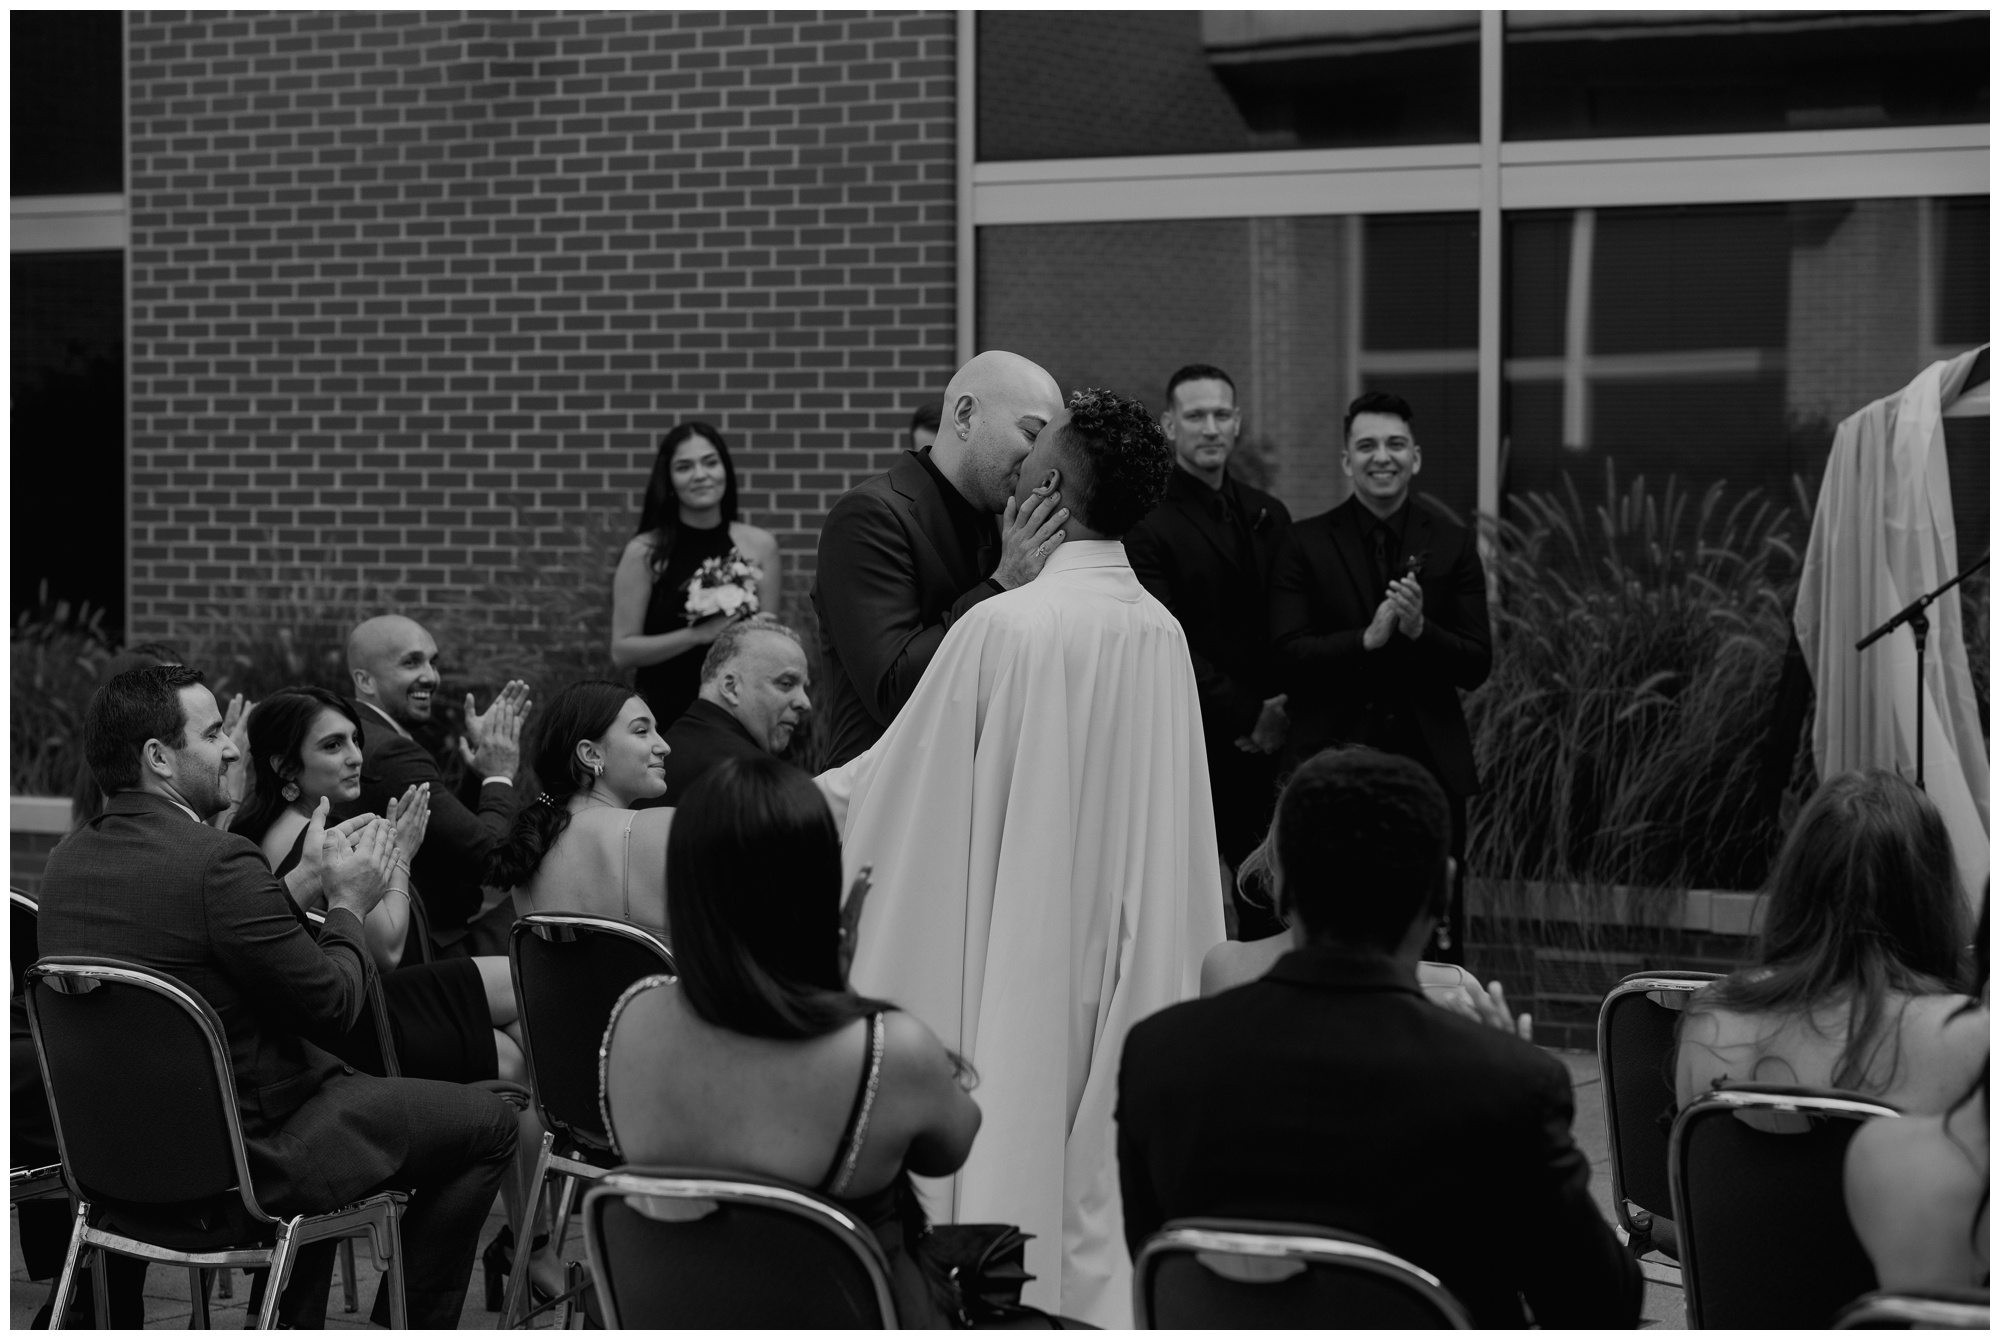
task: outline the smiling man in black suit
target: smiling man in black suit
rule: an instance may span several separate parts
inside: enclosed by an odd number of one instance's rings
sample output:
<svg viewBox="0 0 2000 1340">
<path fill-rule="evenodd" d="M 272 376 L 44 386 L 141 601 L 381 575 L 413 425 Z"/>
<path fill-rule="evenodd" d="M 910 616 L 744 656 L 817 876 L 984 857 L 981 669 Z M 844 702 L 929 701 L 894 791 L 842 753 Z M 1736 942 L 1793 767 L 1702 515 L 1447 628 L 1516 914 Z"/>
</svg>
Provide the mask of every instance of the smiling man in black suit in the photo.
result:
<svg viewBox="0 0 2000 1340">
<path fill-rule="evenodd" d="M 1176 465 L 1163 502 L 1125 536 L 1126 553 L 1140 582 L 1175 615 L 1187 637 L 1198 689 L 1220 855 L 1234 869 L 1262 839 L 1275 801 L 1276 755 L 1286 738 L 1287 718 L 1269 638 L 1267 597 L 1273 565 L 1291 528 L 1290 514 L 1280 500 L 1231 476 L 1226 467 L 1242 430 L 1233 380 L 1220 368 L 1196 363 L 1180 369 L 1169 379 L 1162 424 L 1174 448 Z M 1284 929 L 1269 910 L 1241 899 L 1231 888 L 1238 939 L 1260 939 Z"/>
<path fill-rule="evenodd" d="M 1346 414 L 1343 465 L 1355 493 L 1337 508 L 1299 523 L 1272 577 L 1271 626 L 1293 723 L 1287 754 L 1301 760 L 1332 744 L 1363 744 L 1414 759 L 1439 781 L 1450 800 L 1453 856 L 1463 868 L 1467 798 L 1480 788 L 1459 691 L 1476 689 L 1490 674 L 1492 655 L 1484 573 L 1473 535 L 1433 505 L 1410 495 L 1423 461 L 1410 405 L 1398 396 L 1375 391 L 1355 399 Z M 1463 962 L 1464 916 L 1461 874 L 1430 958 Z"/>
<path fill-rule="evenodd" d="M 947 389 L 939 435 L 929 450 L 905 452 L 885 474 L 868 479 L 835 501 L 821 533 L 812 603 L 819 622 L 824 711 L 830 737 L 829 768 L 848 762 L 879 738 L 909 697 L 953 621 L 981 600 L 1032 580 L 1059 542 L 1066 514 L 1056 494 L 1038 489 L 1030 506 L 1017 506 L 1013 495 L 1022 463 L 1040 432 L 1063 408 L 1059 387 L 1044 369 L 1017 354 L 987 350 L 956 372 Z"/>
</svg>

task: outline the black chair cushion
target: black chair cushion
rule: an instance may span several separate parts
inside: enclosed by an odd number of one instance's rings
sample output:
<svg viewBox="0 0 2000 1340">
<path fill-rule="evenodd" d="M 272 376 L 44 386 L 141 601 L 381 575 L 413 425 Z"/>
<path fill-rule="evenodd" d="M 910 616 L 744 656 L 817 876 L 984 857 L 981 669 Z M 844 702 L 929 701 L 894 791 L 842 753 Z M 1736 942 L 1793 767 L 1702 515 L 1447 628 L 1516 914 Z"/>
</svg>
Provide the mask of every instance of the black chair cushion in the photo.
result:
<svg viewBox="0 0 2000 1340">
<path fill-rule="evenodd" d="M 200 1025 L 174 1002 L 148 989 L 105 981 L 78 995 L 56 991 L 43 979 L 33 986 L 48 1065 L 51 1103 L 57 1115 L 71 1174 L 93 1200 L 176 1205 L 217 1198 L 237 1186 L 237 1171 L 227 1136 L 233 1114 Z"/>
<path fill-rule="evenodd" d="M 1250 1283 L 1222 1277 L 1193 1254 L 1177 1251 L 1160 1255 L 1152 1265 L 1150 1287 L 1152 1320 L 1157 1329 L 1305 1329 L 1309 1328 L 1434 1329 L 1449 1325 L 1440 1312 L 1408 1287 L 1363 1270 L 1314 1265 L 1280 1281 Z"/>
<path fill-rule="evenodd" d="M 871 1278 L 851 1249 L 830 1233 L 789 1212 L 723 1202 L 699 1220 L 663 1222 L 637 1211 L 622 1196 L 606 1196 L 596 1203 L 605 1261 L 598 1287 L 610 1289 L 624 1328 L 880 1328 L 883 1324 Z"/>
</svg>

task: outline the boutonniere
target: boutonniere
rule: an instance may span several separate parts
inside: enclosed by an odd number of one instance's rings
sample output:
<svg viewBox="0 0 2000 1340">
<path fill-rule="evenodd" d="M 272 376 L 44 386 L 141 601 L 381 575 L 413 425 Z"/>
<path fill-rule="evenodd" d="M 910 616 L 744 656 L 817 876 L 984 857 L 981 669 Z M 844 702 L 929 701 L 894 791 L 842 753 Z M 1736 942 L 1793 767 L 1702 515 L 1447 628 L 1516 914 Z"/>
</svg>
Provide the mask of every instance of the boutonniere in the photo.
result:
<svg viewBox="0 0 2000 1340">
<path fill-rule="evenodd" d="M 1430 550 L 1423 550 L 1410 555 L 1405 559 L 1406 577 L 1414 577 L 1418 575 L 1428 562 L 1430 555 Z"/>
<path fill-rule="evenodd" d="M 1251 526 L 1252 531 L 1258 531 L 1265 527 L 1271 518 L 1268 508 L 1260 507 L 1259 511 Z"/>
</svg>

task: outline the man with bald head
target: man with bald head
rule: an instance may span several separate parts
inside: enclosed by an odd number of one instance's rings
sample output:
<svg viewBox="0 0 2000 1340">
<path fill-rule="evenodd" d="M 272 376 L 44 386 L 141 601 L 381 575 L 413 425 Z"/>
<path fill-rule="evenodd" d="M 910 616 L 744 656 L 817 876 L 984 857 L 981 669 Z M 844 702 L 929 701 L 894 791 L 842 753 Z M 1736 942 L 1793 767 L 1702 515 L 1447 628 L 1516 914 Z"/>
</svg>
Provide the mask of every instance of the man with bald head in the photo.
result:
<svg viewBox="0 0 2000 1340">
<path fill-rule="evenodd" d="M 947 388 L 939 434 L 929 450 L 906 452 L 883 474 L 864 481 L 835 502 L 821 533 L 812 602 L 818 620 L 832 765 L 849 761 L 878 739 L 906 702 L 953 622 L 982 600 L 1032 581 L 1057 544 L 1068 515 L 1055 491 L 1037 489 L 1022 502 L 1014 498 L 1021 467 L 1038 436 L 1063 408 L 1059 387 L 1044 369 L 1017 354 L 988 350 L 957 371 Z"/>
<path fill-rule="evenodd" d="M 783 754 L 810 709 L 810 673 L 797 634 L 771 616 L 763 614 L 728 625 L 711 646 L 702 665 L 697 701 L 664 734 L 670 751 L 663 767 L 668 791 L 656 803 L 676 807 L 689 786 L 726 758 Z"/>
<path fill-rule="evenodd" d="M 526 683 L 511 680 L 482 715 L 469 694 L 465 701 L 465 737 L 458 746 L 468 771 L 482 779 L 475 812 L 444 787 L 438 762 L 411 732 L 429 723 L 440 678 L 436 667 L 437 643 L 419 623 L 395 614 L 365 620 L 348 635 L 346 661 L 363 727 L 362 791 L 347 813 L 386 813 L 389 803 L 417 782 L 430 784 L 430 827 L 411 868 L 412 882 L 426 912 L 434 941 L 449 953 L 470 953 L 476 947 L 466 944 L 466 925 L 481 914 L 487 862 L 495 846 L 510 830 L 515 811 L 514 774 L 518 767 L 520 730 L 529 708 Z"/>
<path fill-rule="evenodd" d="M 1071 509 L 1062 541 L 1030 584 L 980 603 L 953 624 L 902 712 L 868 751 L 817 779 L 838 817 L 844 816 L 842 857 L 849 886 L 868 867 L 874 881 L 859 911 L 851 984 L 924 1022 L 979 1073 L 983 1127 L 964 1167 L 927 1199 L 940 1221 L 1017 1224 L 1028 1234 L 1026 1302 L 1103 1327 L 1131 1327 L 1131 1267 L 1122 1236 L 1112 1114 L 1117 1065 L 1126 1030 L 1140 1018 L 1196 994 L 1203 956 L 1224 937 L 1220 874 L 1197 680 L 1182 625 L 1138 580 L 1121 541 L 1162 499 L 1175 465 L 1166 434 L 1141 403 L 1103 391 L 1083 391 L 1054 413 L 1016 473 L 1020 505 L 1058 488 Z"/>
</svg>

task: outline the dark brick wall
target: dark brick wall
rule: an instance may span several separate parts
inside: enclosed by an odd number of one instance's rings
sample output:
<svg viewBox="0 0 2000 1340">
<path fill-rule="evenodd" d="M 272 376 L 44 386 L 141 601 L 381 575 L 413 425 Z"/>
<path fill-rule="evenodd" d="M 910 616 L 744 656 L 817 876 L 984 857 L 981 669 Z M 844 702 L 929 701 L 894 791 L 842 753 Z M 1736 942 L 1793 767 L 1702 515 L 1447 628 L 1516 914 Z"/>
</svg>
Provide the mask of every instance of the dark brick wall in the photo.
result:
<svg viewBox="0 0 2000 1340">
<path fill-rule="evenodd" d="M 885 465 L 913 406 L 939 395 L 953 365 L 954 20 L 950 15 L 341 13 L 202 14 L 130 16 L 133 635 L 194 631 L 232 616 L 210 606 L 262 583 L 307 582 L 365 587 L 369 602 L 415 608 L 474 601 L 496 572 L 550 565 L 592 514 L 628 535 L 659 435 L 685 417 L 716 422 L 736 449 L 746 518 L 780 535 L 789 611 L 800 613 L 822 515 L 839 492 Z"/>
</svg>

